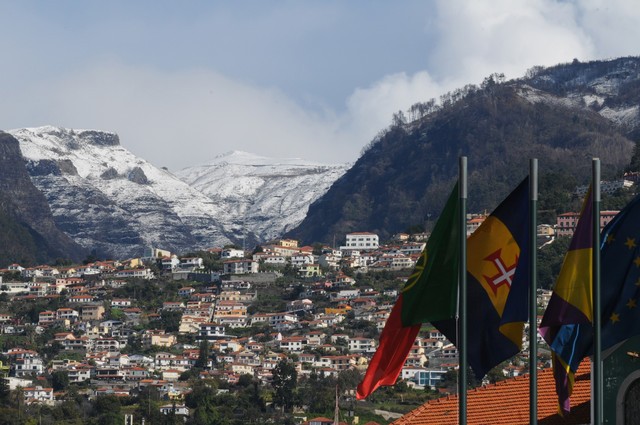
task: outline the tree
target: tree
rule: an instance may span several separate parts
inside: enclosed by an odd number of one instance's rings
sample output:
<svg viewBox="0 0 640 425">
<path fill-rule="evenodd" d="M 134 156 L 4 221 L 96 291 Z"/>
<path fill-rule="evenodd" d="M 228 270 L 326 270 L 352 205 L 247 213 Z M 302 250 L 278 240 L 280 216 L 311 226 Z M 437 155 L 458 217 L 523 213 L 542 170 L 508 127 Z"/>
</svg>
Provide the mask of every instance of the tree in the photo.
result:
<svg viewBox="0 0 640 425">
<path fill-rule="evenodd" d="M 450 369 L 444 375 L 442 380 L 438 386 L 453 394 L 457 393 L 458 387 L 458 382 L 459 376 L 458 370 Z M 469 388 L 474 388 L 480 385 L 481 381 L 477 379 L 477 378 L 470 368 L 468 368 L 467 378 Z"/>
<path fill-rule="evenodd" d="M 117 396 L 109 395 L 107 396 L 101 396 L 97 397 L 94 405 L 96 412 L 96 423 L 100 425 L 121 425 L 121 404 L 119 399 Z"/>
<path fill-rule="evenodd" d="M 314 369 L 305 381 L 301 388 L 300 400 L 303 400 L 306 405 L 308 411 L 320 414 L 331 411 L 335 403 L 335 386 L 336 380 L 331 377 L 325 377 L 317 374 Z"/>
<path fill-rule="evenodd" d="M 338 385 L 341 390 L 355 390 L 357 386 L 362 380 L 362 376 L 361 372 L 355 369 L 347 369 L 340 372 L 338 376 Z"/>
<path fill-rule="evenodd" d="M 275 392 L 274 397 L 274 404 L 282 407 L 283 412 L 291 412 L 295 403 L 296 396 L 297 376 L 297 372 L 294 365 L 286 359 L 281 359 L 272 372 L 273 377 L 272 384 Z"/>
<path fill-rule="evenodd" d="M 182 315 L 182 311 L 175 311 L 163 310 L 161 313 L 161 328 L 166 330 L 168 332 L 178 332 L 180 324 Z"/>
<path fill-rule="evenodd" d="M 125 319 L 125 315 L 122 309 L 116 308 L 111 308 L 109 311 L 109 315 L 111 319 L 115 320 L 122 321 Z"/>
<path fill-rule="evenodd" d="M 160 412 L 159 395 L 158 391 L 155 387 L 147 386 L 140 391 L 138 398 L 138 408 L 136 412 L 139 416 L 146 418 L 146 423 L 161 423 L 163 418 Z"/>
<path fill-rule="evenodd" d="M 82 417 L 81 412 L 78 405 L 75 401 L 71 400 L 66 400 L 56 406 L 52 411 L 52 417 L 55 423 L 74 424 L 82 424 Z"/>
<path fill-rule="evenodd" d="M 99 260 L 96 249 L 93 249 L 90 254 L 86 255 L 88 256 L 81 262 L 85 265 L 88 264 L 93 263 Z"/>
<path fill-rule="evenodd" d="M 550 244 L 545 246 L 539 250 L 538 259 L 538 281 L 541 288 L 552 288 L 554 285 L 563 263 L 565 253 L 567 252 L 571 238 L 569 237 L 558 237 Z"/>
<path fill-rule="evenodd" d="M 51 379 L 52 385 L 54 391 L 62 391 L 66 390 L 69 384 L 69 377 L 66 371 L 59 370 L 52 373 Z"/>
<path fill-rule="evenodd" d="M 209 344 L 208 340 L 205 339 L 200 342 L 199 355 L 196 361 L 194 366 L 199 369 L 203 369 L 208 366 L 210 351 Z"/>
<path fill-rule="evenodd" d="M 0 375 L 0 405 L 6 405 L 9 398 L 10 392 L 8 382 L 5 378 L 4 380 L 4 376 L 1 372 Z"/>
<path fill-rule="evenodd" d="M 217 388 L 211 382 L 200 380 L 194 382 L 192 390 L 186 397 L 185 401 L 187 406 L 194 410 L 192 423 L 197 425 L 218 424 L 220 423 L 220 417 L 217 410 L 215 401 Z"/>
<path fill-rule="evenodd" d="M 629 165 L 626 170 L 627 171 L 635 172 L 640 171 L 640 141 L 639 141 L 635 144 L 632 157 Z"/>
</svg>

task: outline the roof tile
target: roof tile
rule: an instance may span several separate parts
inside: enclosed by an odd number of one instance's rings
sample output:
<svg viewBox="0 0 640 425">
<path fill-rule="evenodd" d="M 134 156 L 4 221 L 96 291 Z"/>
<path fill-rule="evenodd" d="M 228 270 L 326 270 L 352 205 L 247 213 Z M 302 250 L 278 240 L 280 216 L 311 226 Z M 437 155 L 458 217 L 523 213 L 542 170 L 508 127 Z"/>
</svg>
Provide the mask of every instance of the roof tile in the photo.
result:
<svg viewBox="0 0 640 425">
<path fill-rule="evenodd" d="M 524 425 L 529 423 L 529 374 L 467 391 L 467 425 Z M 590 362 L 587 358 L 581 364 L 576 375 L 574 390 L 571 398 L 573 409 L 565 419 L 557 413 L 558 407 L 555 384 L 551 367 L 538 371 L 538 420 L 540 425 L 576 425 L 590 423 Z M 447 396 L 426 403 L 393 422 L 392 425 L 453 425 L 458 423 L 458 396 Z"/>
</svg>

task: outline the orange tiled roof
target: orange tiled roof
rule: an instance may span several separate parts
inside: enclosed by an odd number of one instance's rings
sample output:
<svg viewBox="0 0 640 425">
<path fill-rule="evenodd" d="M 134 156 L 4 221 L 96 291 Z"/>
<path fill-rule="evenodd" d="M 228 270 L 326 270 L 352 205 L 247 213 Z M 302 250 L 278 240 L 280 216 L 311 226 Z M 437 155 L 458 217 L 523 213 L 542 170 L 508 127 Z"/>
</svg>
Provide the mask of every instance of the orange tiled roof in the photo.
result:
<svg viewBox="0 0 640 425">
<path fill-rule="evenodd" d="M 467 401 L 467 424 L 472 425 L 483 425 L 487 424 L 498 425 L 524 425 L 529 423 L 529 374 L 468 391 Z M 557 397 L 555 391 L 555 385 L 551 367 L 538 372 L 538 420 L 541 425 L 574 425 L 590 423 L 590 362 L 587 358 L 581 364 L 576 375 L 574 390 L 571 398 L 572 412 L 564 419 L 557 414 Z M 393 422 L 392 425 L 452 425 L 458 423 L 458 396 L 451 396 L 430 401 Z"/>
</svg>

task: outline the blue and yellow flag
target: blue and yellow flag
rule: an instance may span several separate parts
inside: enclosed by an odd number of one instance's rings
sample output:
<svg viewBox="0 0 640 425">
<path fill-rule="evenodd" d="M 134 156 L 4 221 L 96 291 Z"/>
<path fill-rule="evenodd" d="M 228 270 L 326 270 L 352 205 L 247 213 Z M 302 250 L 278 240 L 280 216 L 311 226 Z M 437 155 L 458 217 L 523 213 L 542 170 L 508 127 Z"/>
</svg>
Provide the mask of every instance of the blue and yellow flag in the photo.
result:
<svg viewBox="0 0 640 425">
<path fill-rule="evenodd" d="M 529 257 L 529 181 L 527 177 L 495 210 L 467 240 L 467 266 L 468 304 L 467 315 L 468 331 L 467 356 L 471 367 L 477 377 L 482 378 L 490 369 L 521 351 L 524 324 L 528 319 Z M 433 323 L 450 341 L 457 345 L 457 334 L 456 323 L 453 319 Z"/>
<path fill-rule="evenodd" d="M 640 194 L 630 202 L 604 229 L 602 235 L 601 262 L 602 341 L 602 349 L 605 350 L 633 336 L 640 334 L 640 274 Z"/>
<path fill-rule="evenodd" d="M 569 412 L 569 398 L 573 382 L 573 375 L 582 359 L 593 353 L 593 326 L 591 260 L 592 245 L 591 204 L 588 197 L 568 253 L 540 328 L 541 333 L 554 352 L 554 369 L 561 413 Z M 640 333 L 640 248 L 640 195 L 627 205 L 604 229 L 601 237 L 600 258 L 601 264 L 602 350 L 606 350 Z"/>
</svg>

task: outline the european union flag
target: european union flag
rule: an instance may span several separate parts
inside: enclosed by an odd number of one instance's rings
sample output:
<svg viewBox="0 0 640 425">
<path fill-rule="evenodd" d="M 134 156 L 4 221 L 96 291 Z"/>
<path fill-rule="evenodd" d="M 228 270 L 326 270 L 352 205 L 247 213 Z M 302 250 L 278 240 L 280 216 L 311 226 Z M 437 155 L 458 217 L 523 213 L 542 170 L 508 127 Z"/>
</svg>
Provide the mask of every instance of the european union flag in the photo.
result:
<svg viewBox="0 0 640 425">
<path fill-rule="evenodd" d="M 529 243 L 529 181 L 528 176 L 496 209 L 468 239 L 467 243 L 468 329 L 467 353 L 470 365 L 477 377 L 482 377 L 493 367 L 516 354 L 521 350 L 524 323 L 528 318 L 529 257 L 528 251 Z M 455 320 L 446 320 L 432 323 L 451 341 L 457 345 L 457 330 Z"/>
<path fill-rule="evenodd" d="M 602 349 L 605 350 L 627 339 L 640 333 L 640 279 L 640 194 L 630 202 L 605 228 L 602 235 L 601 264 L 602 338 Z"/>
<path fill-rule="evenodd" d="M 585 206 L 552 297 L 539 330 L 554 352 L 554 372 L 560 404 L 561 413 L 568 413 L 573 376 L 581 360 L 593 352 L 592 302 L 591 295 L 591 267 L 590 248 L 592 244 L 590 234 L 590 202 L 585 199 Z M 600 253 L 601 265 L 602 349 L 606 350 L 640 333 L 640 312 L 638 307 L 640 295 L 640 196 L 636 196 L 602 231 Z"/>
</svg>

